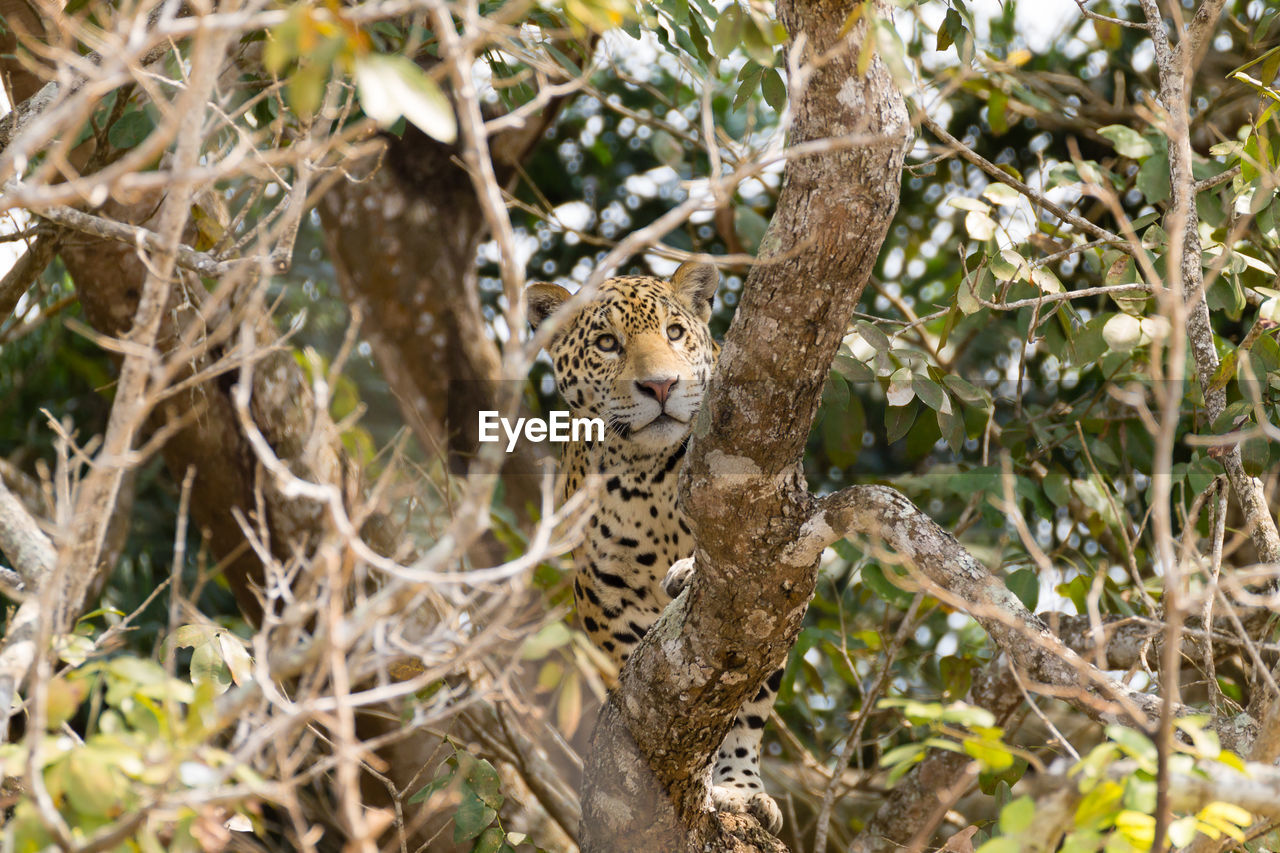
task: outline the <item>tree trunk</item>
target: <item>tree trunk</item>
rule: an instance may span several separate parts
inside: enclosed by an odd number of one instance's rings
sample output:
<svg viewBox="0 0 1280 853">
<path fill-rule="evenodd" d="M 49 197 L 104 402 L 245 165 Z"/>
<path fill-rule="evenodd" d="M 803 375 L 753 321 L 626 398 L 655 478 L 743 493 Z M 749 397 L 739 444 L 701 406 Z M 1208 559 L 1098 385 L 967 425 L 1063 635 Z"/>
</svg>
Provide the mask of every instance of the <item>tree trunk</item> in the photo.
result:
<svg viewBox="0 0 1280 853">
<path fill-rule="evenodd" d="M 434 141 L 409 125 L 403 138 L 388 137 L 383 161 L 365 164 L 373 173 L 363 180 L 342 182 L 326 194 L 319 206 L 328 248 L 346 302 L 362 314 L 363 330 L 406 419 L 426 453 L 447 455 L 454 474 L 466 474 L 468 457 L 477 447 L 477 411 L 498 409 L 496 383 L 501 382 L 500 356 L 482 315 L 475 260 L 478 248 L 489 232 L 469 176 L 453 160 L 453 148 Z M 508 456 L 502 472 L 509 505 L 522 515 L 527 505 L 539 505 L 541 470 L 529 444 Z M 526 126 L 493 139 L 491 149 L 500 180 L 507 181 L 557 112 L 555 103 Z"/>
<path fill-rule="evenodd" d="M 789 161 L 777 213 L 761 246 L 761 259 L 786 258 L 753 268 L 720 357 L 717 374 L 705 400 L 682 481 L 681 499 L 697 536 L 697 573 L 688 593 L 675 600 L 632 657 L 599 722 L 587 761 L 582 842 L 584 851 L 701 850 L 778 851 L 783 845 L 745 816 L 710 813 L 707 788 L 710 760 L 742 704 L 786 658 L 815 587 L 818 554 L 790 550 L 815 499 L 805 490 L 799 462 L 829 368 L 896 209 L 901 170 L 911 131 L 905 104 L 885 65 L 876 57 L 863 75 L 855 66 L 868 26 L 863 18 L 845 39 L 837 37 L 856 3 L 792 0 L 778 3 L 778 13 L 794 41 L 804 34 L 807 63 L 821 58 L 803 93 L 792 92 L 795 115 L 791 146 L 831 139 L 830 150 Z"/>
</svg>

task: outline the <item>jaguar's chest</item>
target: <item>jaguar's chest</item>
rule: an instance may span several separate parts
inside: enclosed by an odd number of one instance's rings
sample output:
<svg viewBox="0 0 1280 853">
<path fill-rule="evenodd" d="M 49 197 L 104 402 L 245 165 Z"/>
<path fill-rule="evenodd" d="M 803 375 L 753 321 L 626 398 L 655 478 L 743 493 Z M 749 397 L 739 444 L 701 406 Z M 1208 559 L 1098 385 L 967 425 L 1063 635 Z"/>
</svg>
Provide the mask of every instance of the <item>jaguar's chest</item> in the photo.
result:
<svg viewBox="0 0 1280 853">
<path fill-rule="evenodd" d="M 661 583 L 672 563 L 690 554 L 694 546 L 691 532 L 677 505 L 678 472 L 684 454 L 682 445 L 630 465 L 601 464 L 602 460 L 582 460 L 585 471 L 582 484 L 597 496 L 590 511 L 583 543 L 576 553 L 575 595 L 584 629 L 620 664 L 670 601 Z"/>
</svg>

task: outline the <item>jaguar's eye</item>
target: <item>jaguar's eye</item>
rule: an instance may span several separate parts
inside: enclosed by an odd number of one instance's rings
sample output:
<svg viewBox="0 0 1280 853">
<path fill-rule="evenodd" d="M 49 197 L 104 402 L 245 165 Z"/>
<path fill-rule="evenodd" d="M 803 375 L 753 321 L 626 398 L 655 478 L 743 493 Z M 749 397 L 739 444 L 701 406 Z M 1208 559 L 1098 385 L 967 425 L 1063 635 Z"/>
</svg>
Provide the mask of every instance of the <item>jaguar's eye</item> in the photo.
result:
<svg viewBox="0 0 1280 853">
<path fill-rule="evenodd" d="M 667 333 L 670 340 L 674 342 L 683 338 L 685 334 L 685 328 L 678 324 L 674 323 L 667 327 Z"/>
<path fill-rule="evenodd" d="M 594 344 L 599 351 L 608 352 L 616 352 L 619 348 L 619 341 L 614 335 L 608 334 L 603 334 L 595 339 Z"/>
</svg>

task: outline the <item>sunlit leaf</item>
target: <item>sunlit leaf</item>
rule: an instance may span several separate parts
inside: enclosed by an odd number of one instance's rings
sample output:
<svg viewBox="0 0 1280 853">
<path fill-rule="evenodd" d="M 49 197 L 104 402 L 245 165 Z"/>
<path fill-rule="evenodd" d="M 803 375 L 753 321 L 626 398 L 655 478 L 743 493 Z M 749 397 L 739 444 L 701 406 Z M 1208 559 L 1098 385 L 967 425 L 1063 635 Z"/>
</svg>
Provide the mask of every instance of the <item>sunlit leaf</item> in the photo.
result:
<svg viewBox="0 0 1280 853">
<path fill-rule="evenodd" d="M 402 116 L 432 137 L 447 144 L 453 143 L 457 136 L 457 123 L 453 108 L 444 92 L 424 71 L 406 57 L 380 54 L 369 54 L 357 59 L 355 67 L 355 79 L 362 107 L 367 115 L 384 127 L 388 127 Z"/>
<path fill-rule="evenodd" d="M 1150 156 L 1155 153 L 1155 147 L 1139 133 L 1131 128 L 1121 125 L 1108 125 L 1098 129 L 1099 134 L 1110 141 L 1121 155 L 1135 159 L 1142 159 Z"/>
</svg>

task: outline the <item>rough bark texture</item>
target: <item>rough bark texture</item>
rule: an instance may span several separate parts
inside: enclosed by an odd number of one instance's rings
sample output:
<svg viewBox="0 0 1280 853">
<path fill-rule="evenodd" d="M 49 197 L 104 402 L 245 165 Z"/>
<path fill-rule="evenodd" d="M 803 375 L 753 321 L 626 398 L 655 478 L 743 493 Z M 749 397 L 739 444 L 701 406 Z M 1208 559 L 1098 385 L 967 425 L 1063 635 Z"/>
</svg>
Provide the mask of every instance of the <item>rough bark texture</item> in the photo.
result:
<svg viewBox="0 0 1280 853">
<path fill-rule="evenodd" d="M 782 845 L 745 817 L 710 813 L 706 777 L 710 759 L 744 700 L 786 657 L 815 586 L 817 552 L 787 563 L 785 556 L 812 504 L 797 466 L 819 401 L 822 384 L 897 206 L 901 167 L 910 131 L 905 105 L 886 68 L 877 59 L 864 76 L 855 69 L 865 25 L 861 24 L 844 40 L 836 38 L 855 3 L 802 0 L 778 4 L 778 14 L 793 38 L 807 37 L 806 61 L 829 52 L 802 94 L 791 93 L 797 110 L 791 143 L 856 134 L 874 139 L 873 143 L 789 162 L 776 216 L 762 246 L 761 257 L 786 255 L 786 261 L 754 268 L 721 355 L 718 373 L 705 401 L 682 482 L 682 500 L 698 538 L 698 574 L 688 591 L 671 606 L 634 654 L 597 726 L 585 773 L 583 851 L 780 850 Z"/>
<path fill-rule="evenodd" d="M 482 319 L 475 261 L 477 249 L 488 231 L 469 176 L 453 160 L 454 150 L 409 127 L 403 139 L 390 138 L 382 161 L 364 164 L 373 173 L 362 180 L 344 182 L 327 193 L 319 207 L 330 254 L 346 301 L 361 312 L 365 334 L 405 417 L 426 452 L 449 454 L 456 472 L 466 473 L 466 455 L 476 449 L 476 411 L 498 409 L 496 383 L 501 380 L 500 355 Z M 553 106 L 526 127 L 495 138 L 490 147 L 502 181 L 507 181 L 556 112 Z M 540 469 L 528 447 L 508 456 L 502 475 L 516 509 L 539 500 Z M 448 447 L 436 446 L 447 433 Z"/>
<path fill-rule="evenodd" d="M 279 558 L 286 560 L 321 520 L 318 506 L 302 499 L 284 498 L 270 488 L 264 490 L 266 517 L 260 519 L 255 494 L 258 462 L 238 422 L 229 393 L 237 374 L 230 373 L 189 388 L 166 401 L 149 421 L 152 430 L 192 418 L 164 444 L 162 451 L 167 466 L 179 483 L 189 468 L 195 468 L 191 506 L 192 516 L 201 529 L 208 531 L 214 554 L 228 559 L 224 570 L 243 613 L 255 620 L 261 612 L 255 589 L 262 581 L 262 565 L 252 549 L 243 547 L 244 535 L 234 513 L 259 521 L 268 534 L 268 545 Z M 61 254 L 75 283 L 88 321 L 99 333 L 118 338 L 130 328 L 145 267 L 136 249 L 113 241 L 85 237 L 69 239 Z M 300 367 L 288 353 L 272 353 L 254 369 L 252 407 L 256 422 L 281 459 L 289 463 L 301 458 L 316 417 L 312 393 Z M 199 285 L 174 289 L 157 341 L 162 352 L 173 349 L 190 323 L 212 324 L 215 319 L 202 316 L 198 302 L 204 289 Z M 309 476 L 323 482 L 341 481 L 344 467 L 341 447 L 324 447 L 318 458 L 325 460 L 324 471 L 309 471 Z M 110 217 L 147 226 L 156 208 L 154 202 L 125 206 L 112 203 L 106 212 Z M 192 371 L 209 367 L 218 352 L 201 353 L 191 366 Z"/>
<path fill-rule="evenodd" d="M 306 538 L 309 527 L 318 521 L 316 507 L 308 502 L 284 498 L 268 488 L 262 505 L 267 517 L 259 518 L 254 492 L 257 461 L 240 428 L 228 393 L 235 374 L 227 374 L 190 388 L 166 400 L 147 422 L 149 432 L 185 422 L 165 443 L 161 451 L 176 481 L 181 482 L 188 468 L 195 467 L 191 505 L 195 524 L 211 533 L 210 544 L 216 557 L 229 558 L 225 570 L 241 609 L 252 619 L 260 613 L 254 587 L 262 578 L 262 566 L 252 549 L 244 548 L 244 537 L 233 511 L 261 522 L 277 555 L 287 559 L 294 544 Z M 148 269 L 138 248 L 120 242 L 68 233 L 58 239 L 55 245 L 75 284 L 86 319 L 96 332 L 116 340 L 131 334 Z M 258 424 L 281 458 L 288 462 L 300 452 L 315 423 L 311 392 L 300 367 L 285 353 L 272 353 L 254 371 L 253 411 Z M 202 315 L 203 285 L 179 278 L 180 286 L 171 287 L 156 333 L 157 350 L 170 353 L 193 324 L 207 333 L 220 319 Z M 110 200 L 96 212 L 111 219 L 155 229 L 164 195 L 156 194 L 126 203 Z M 12 57 L 0 62 L 0 73 L 15 104 L 39 91 L 43 81 Z M 327 470 L 311 474 L 330 481 L 341 476 L 342 452 L 338 446 L 321 453 Z M 126 488 L 118 501 L 115 538 L 123 539 L 132 494 Z M 195 355 L 187 369 L 192 372 L 207 368 L 221 352 L 216 348 Z M 72 155 L 78 166 L 92 157 L 91 142 Z M 182 238 L 185 243 L 194 242 L 195 230 L 190 222 Z M 108 542 L 107 554 L 119 552 Z M 114 558 L 103 561 L 109 570 Z M 53 249 L 52 238 L 42 238 Z"/>
</svg>

